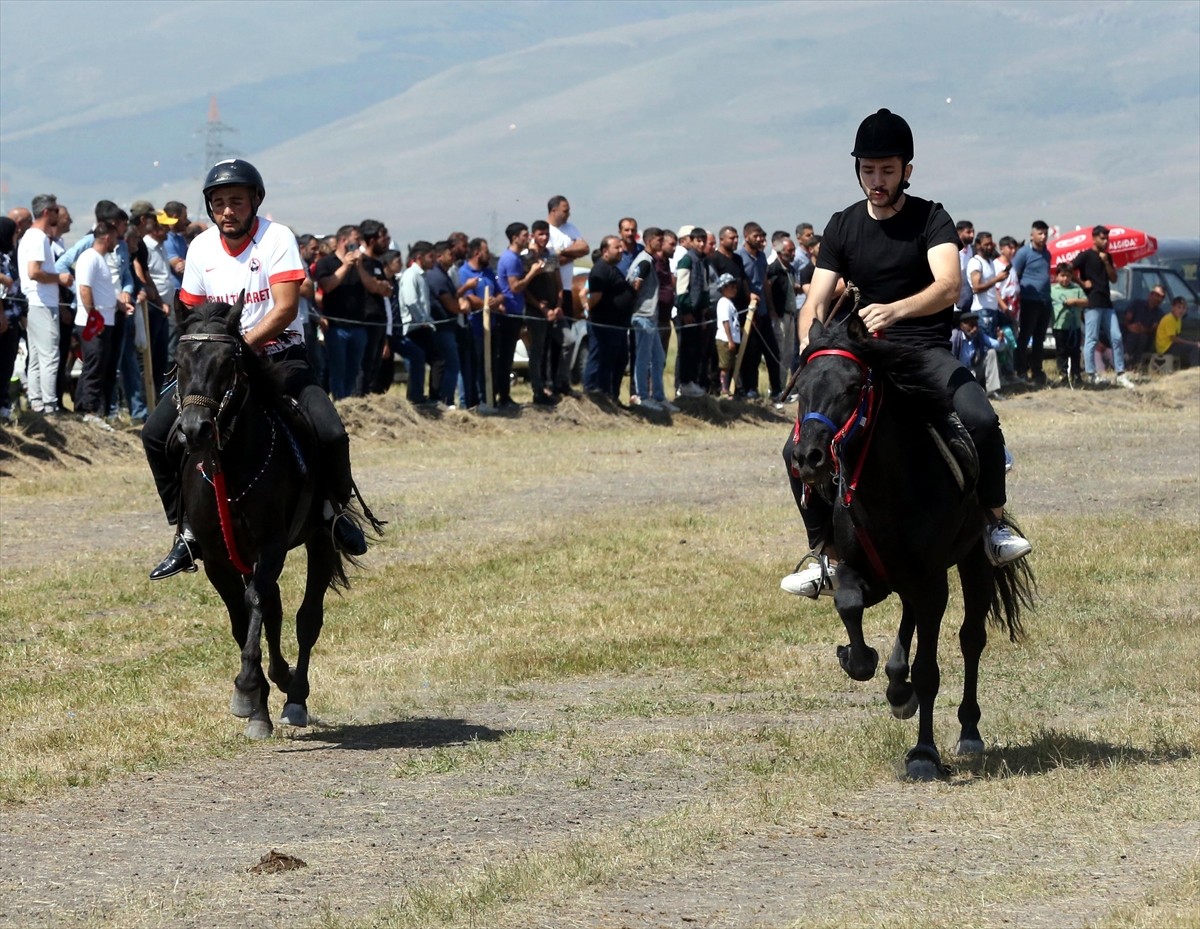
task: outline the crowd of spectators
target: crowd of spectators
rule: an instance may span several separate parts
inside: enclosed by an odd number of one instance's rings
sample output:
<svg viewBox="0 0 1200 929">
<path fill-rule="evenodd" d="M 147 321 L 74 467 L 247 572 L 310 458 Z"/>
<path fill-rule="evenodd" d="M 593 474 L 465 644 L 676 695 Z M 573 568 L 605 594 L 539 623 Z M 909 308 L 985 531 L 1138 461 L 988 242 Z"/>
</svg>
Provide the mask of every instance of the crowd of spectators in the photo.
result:
<svg viewBox="0 0 1200 929">
<path fill-rule="evenodd" d="M 769 235 L 760 224 L 639 228 L 637 218 L 625 217 L 592 248 L 572 222 L 567 198 L 551 197 L 545 218 L 508 224 L 499 243 L 458 231 L 414 242 L 402 253 L 384 221 L 368 218 L 331 234 L 297 236 L 306 271 L 300 308 L 311 365 L 334 400 L 388 391 L 397 380 L 396 358 L 403 360 L 410 403 L 439 410 L 511 409 L 514 357 L 525 358 L 533 405 L 550 406 L 579 393 L 648 409 L 677 409 L 672 399 L 706 397 L 757 399 L 765 367 L 767 401 L 782 409 L 786 385 L 798 362 L 796 320 L 808 292 L 822 241 L 810 222 Z M 66 247 L 73 217 L 51 194 L 0 218 L 0 383 L 11 386 L 22 339 L 26 347 L 24 368 L 17 372 L 32 412 L 53 417 L 69 406 L 88 421 L 108 429 L 120 411 L 138 425 L 147 415 L 147 391 L 162 392 L 173 352 L 172 308 L 192 239 L 203 229 L 180 203 L 133 202 L 129 210 L 101 199 L 88 233 Z M 1034 222 L 1026 242 L 981 231 L 960 221 L 962 288 L 951 348 L 996 398 L 1006 386 L 1100 383 L 1108 366 L 1121 386 L 1133 386 L 1125 371 L 1153 355 L 1175 354 L 1182 365 L 1196 364 L 1197 346 L 1179 335 L 1184 307 L 1165 307 L 1161 286 L 1116 318 L 1107 286 L 1114 277 L 1102 226 L 1095 229 L 1094 246 L 1069 265 L 1050 266 L 1046 223 Z M 1051 379 L 1043 369 L 1043 339 L 1052 330 L 1057 374 Z M 676 363 L 666 386 L 666 359 L 674 338 Z M 11 389 L 0 400 L 0 418 L 11 417 Z M 70 377 L 76 356 L 83 365 L 77 384 Z"/>
</svg>

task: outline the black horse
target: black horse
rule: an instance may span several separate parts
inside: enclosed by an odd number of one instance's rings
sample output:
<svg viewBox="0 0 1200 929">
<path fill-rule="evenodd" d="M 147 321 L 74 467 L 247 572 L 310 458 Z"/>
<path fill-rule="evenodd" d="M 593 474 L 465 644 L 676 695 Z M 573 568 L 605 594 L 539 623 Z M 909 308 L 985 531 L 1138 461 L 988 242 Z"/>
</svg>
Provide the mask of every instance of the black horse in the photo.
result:
<svg viewBox="0 0 1200 929">
<path fill-rule="evenodd" d="M 242 659 L 230 707 L 234 716 L 250 719 L 244 733 L 251 738 L 266 738 L 273 731 L 268 706 L 269 685 L 262 669 L 261 636 L 265 628 L 269 652 L 268 676 L 287 695 L 280 722 L 307 727 L 308 663 L 323 624 L 323 602 L 327 588 L 348 587 L 345 561 L 354 561 L 336 548 L 322 514 L 323 500 L 318 488 L 319 455 L 306 423 L 293 408 L 284 391 L 286 367 L 261 359 L 243 340 L 240 329 L 243 299 L 234 304 L 208 303 L 176 315 L 180 334 L 176 355 L 177 375 L 176 400 L 185 454 L 182 488 L 183 508 L 204 553 L 205 572 L 226 605 Z M 280 648 L 282 609 L 278 582 L 289 550 L 303 543 L 308 553 L 305 595 L 296 616 L 297 664 L 291 669 Z"/>
<path fill-rule="evenodd" d="M 799 414 L 793 440 L 791 472 L 833 507 L 832 542 L 841 559 L 836 570 L 835 604 L 851 642 L 838 648 L 839 662 L 850 677 L 863 682 L 875 676 L 879 654 L 865 642 L 862 629 L 863 611 L 896 592 L 904 609 L 893 651 L 886 665 L 888 702 L 897 718 L 910 718 L 919 707 L 918 744 L 906 755 L 906 775 L 915 780 L 928 780 L 946 773 L 934 740 L 933 711 L 940 682 L 936 648 L 948 596 L 947 570 L 956 564 L 963 593 L 964 619 L 958 635 L 965 663 L 964 694 L 958 713 L 961 726 L 958 754 L 982 752 L 977 694 L 979 660 L 986 644 L 988 617 L 1015 642 L 1022 637 L 1021 611 L 1032 604 L 1034 580 L 1025 558 L 998 569 L 990 564 L 983 545 L 984 515 L 973 490 L 978 464 L 966 433 L 955 435 L 949 394 L 928 375 L 922 350 L 870 337 L 856 313 L 842 322 L 812 325 L 798 380 Z M 918 646 L 910 671 L 909 656 L 915 630 Z"/>
</svg>

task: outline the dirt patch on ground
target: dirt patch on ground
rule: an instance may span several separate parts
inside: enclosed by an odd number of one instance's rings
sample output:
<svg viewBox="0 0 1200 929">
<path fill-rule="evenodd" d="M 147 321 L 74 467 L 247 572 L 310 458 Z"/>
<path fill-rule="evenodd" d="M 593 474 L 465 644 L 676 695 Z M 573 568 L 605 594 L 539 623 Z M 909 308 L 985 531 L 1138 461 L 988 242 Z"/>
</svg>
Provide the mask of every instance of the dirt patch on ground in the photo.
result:
<svg viewBox="0 0 1200 929">
<path fill-rule="evenodd" d="M 424 881 L 485 871 L 489 865 L 669 812 L 719 790 L 702 758 L 647 752 L 589 761 L 569 741 L 544 737 L 635 681 L 578 680 L 448 708 L 431 704 L 407 719 L 315 720 L 315 726 L 224 760 L 113 781 L 0 812 L 0 925 L 290 926 L 366 915 Z M 917 860 L 951 862 L 965 873 L 982 872 L 1044 852 L 1052 873 L 1091 868 L 1097 893 L 1064 890 L 1040 908 L 996 914 L 996 920 L 1031 926 L 1080 926 L 1116 902 L 1139 899 L 1160 869 L 1174 866 L 1200 843 L 1197 820 L 1131 837 L 1130 848 L 1070 856 L 1049 844 L 1039 849 L 1005 836 L 953 836 L 913 828 L 935 796 L 898 783 L 855 795 L 809 824 L 748 833 L 669 873 L 640 875 L 619 887 L 606 886 L 556 910 L 524 914 L 523 926 L 770 926 L 811 913 L 844 889 L 891 881 Z M 441 443 L 458 435 L 476 453 L 489 435 L 587 429 L 603 449 L 606 435 L 641 427 L 635 453 L 610 453 L 589 472 L 589 492 L 558 501 L 572 511 L 694 500 L 697 485 L 677 480 L 680 469 L 722 468 L 748 477 L 729 486 L 735 501 L 773 494 L 790 506 L 779 455 L 789 418 L 761 405 L 693 402 L 673 418 L 570 400 L 551 412 L 529 408 L 509 417 L 419 413 L 393 397 L 345 403 L 343 413 L 361 453 L 363 488 L 386 495 L 401 480 L 386 451 L 396 443 Z M 1158 507 L 1200 523 L 1200 377 L 1189 371 L 1131 392 L 1050 390 L 1013 397 L 999 406 L 1017 462 L 1010 493 L 1017 513 L 1141 513 Z M 74 495 L 50 502 L 58 516 L 34 520 L 18 485 L 59 473 L 69 483 L 137 466 L 142 452 L 135 432 L 102 433 L 77 421 L 0 428 L 0 466 L 5 483 L 0 525 L 4 565 L 30 568 L 90 546 L 139 550 L 168 541 L 146 480 L 119 514 Z M 475 518 L 432 530 L 422 542 L 425 554 L 484 527 L 519 534 L 530 485 L 515 476 L 483 500 L 462 500 Z M 629 721 L 629 738 L 651 735 L 656 725 L 695 733 L 764 726 L 764 716 L 732 706 L 699 716 Z M 419 776 L 446 748 L 499 742 L 513 733 L 529 737 L 527 748 L 435 777 Z M 468 455 L 437 463 L 448 479 L 478 480 L 482 464 Z M 271 854 L 304 858 L 303 870 L 250 873 Z M 822 712 L 789 723 L 821 726 Z"/>
</svg>

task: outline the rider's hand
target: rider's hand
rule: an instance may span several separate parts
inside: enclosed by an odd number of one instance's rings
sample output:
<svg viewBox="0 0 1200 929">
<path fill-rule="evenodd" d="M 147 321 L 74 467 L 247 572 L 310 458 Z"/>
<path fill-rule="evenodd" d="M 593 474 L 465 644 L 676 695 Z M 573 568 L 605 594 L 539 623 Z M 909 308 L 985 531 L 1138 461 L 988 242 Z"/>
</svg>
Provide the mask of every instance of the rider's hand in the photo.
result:
<svg viewBox="0 0 1200 929">
<path fill-rule="evenodd" d="M 873 303 L 861 308 L 858 314 L 865 324 L 868 331 L 873 334 L 886 329 L 900 319 L 892 304 L 879 304 Z"/>
</svg>

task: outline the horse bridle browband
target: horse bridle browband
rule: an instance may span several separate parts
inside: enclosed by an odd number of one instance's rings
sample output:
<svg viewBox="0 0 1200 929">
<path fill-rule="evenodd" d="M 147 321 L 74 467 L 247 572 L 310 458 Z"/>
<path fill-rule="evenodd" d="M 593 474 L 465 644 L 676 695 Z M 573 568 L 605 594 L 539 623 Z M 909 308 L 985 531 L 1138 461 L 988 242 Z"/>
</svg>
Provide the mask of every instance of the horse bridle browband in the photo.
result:
<svg viewBox="0 0 1200 929">
<path fill-rule="evenodd" d="M 850 351 L 839 349 L 824 349 L 813 352 L 807 359 L 805 364 L 811 363 L 813 359 L 824 356 L 842 357 L 853 361 L 864 375 L 864 383 L 860 393 L 860 400 L 847 422 L 840 427 L 822 412 L 808 412 L 801 421 L 801 425 L 810 420 L 814 420 L 828 427 L 834 435 L 834 441 L 845 441 L 855 432 L 869 405 L 869 395 L 873 386 L 871 370 L 865 362 Z"/>
<path fill-rule="evenodd" d="M 240 338 L 232 335 L 217 333 L 182 334 L 178 340 L 180 344 L 186 342 L 201 343 L 210 342 L 232 344 L 235 348 L 235 373 L 233 382 L 219 401 L 204 394 L 188 394 L 182 397 L 177 389 L 175 397 L 177 411 L 181 413 L 184 407 L 197 406 L 217 410 L 214 416 L 215 442 L 218 450 L 223 449 L 226 438 L 236 424 L 238 414 L 248 395 L 247 391 L 240 389 L 241 397 L 237 409 L 233 410 L 226 428 L 222 428 L 222 420 L 245 380 L 245 374 L 241 359 L 244 343 Z"/>
</svg>

